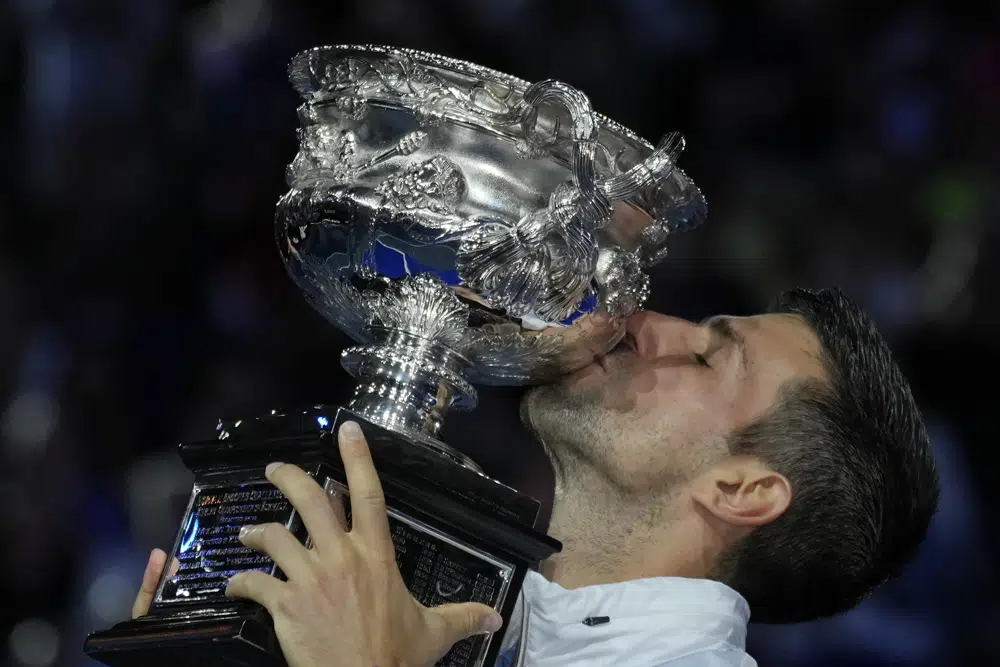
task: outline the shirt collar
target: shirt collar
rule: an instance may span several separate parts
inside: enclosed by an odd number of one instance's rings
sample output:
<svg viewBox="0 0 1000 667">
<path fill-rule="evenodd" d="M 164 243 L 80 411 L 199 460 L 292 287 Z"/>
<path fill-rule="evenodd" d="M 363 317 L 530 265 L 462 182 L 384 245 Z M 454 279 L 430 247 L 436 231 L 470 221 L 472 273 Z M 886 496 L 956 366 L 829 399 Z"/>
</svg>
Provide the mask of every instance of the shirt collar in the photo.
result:
<svg viewBox="0 0 1000 667">
<path fill-rule="evenodd" d="M 527 664 L 540 667 L 548 662 L 566 664 L 566 656 L 575 655 L 582 663 L 606 660 L 621 667 L 633 664 L 648 664 L 705 649 L 743 652 L 750 612 L 746 599 L 724 584 L 710 580 L 673 577 L 661 577 L 567 589 L 530 570 L 526 575 L 519 599 L 503 642 L 505 648 L 517 645 L 524 635 Z M 583 623 L 589 618 L 597 620 L 591 626 Z M 521 624 L 527 620 L 527 633 Z"/>
</svg>

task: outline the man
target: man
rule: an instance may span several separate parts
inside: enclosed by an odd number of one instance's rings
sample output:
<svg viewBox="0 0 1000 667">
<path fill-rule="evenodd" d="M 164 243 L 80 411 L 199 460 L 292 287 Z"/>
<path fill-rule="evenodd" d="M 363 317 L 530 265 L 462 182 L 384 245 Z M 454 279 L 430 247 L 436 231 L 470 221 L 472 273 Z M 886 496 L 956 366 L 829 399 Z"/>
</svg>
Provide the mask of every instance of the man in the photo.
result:
<svg viewBox="0 0 1000 667">
<path fill-rule="evenodd" d="M 937 503 L 938 483 L 926 433 L 908 386 L 880 335 L 861 309 L 835 289 L 814 293 L 800 290 L 782 295 L 772 313 L 748 318 L 717 317 L 698 324 L 644 311 L 629 319 L 626 338 L 612 353 L 555 384 L 530 390 L 522 403 L 523 417 L 542 443 L 554 467 L 556 484 L 550 532 L 565 548 L 528 576 L 513 620 L 504 637 L 501 664 L 534 667 L 592 665 L 626 667 L 753 666 L 743 647 L 749 613 L 764 622 L 795 622 L 847 611 L 903 568 L 922 540 Z M 427 611 L 409 597 L 394 566 L 381 492 L 362 437 L 341 432 L 341 446 L 355 508 L 355 527 L 345 533 L 319 486 L 294 466 L 277 466 L 268 476 L 300 510 L 317 546 L 308 552 L 278 525 L 247 530 L 244 542 L 273 556 L 290 578 L 282 583 L 258 573 L 233 577 L 229 593 L 258 600 L 272 612 L 283 650 L 292 667 L 361 667 L 430 664 L 456 641 L 475 632 L 495 629 L 488 608 L 470 604 Z M 143 613 L 165 556 L 158 552 L 146 574 L 135 612 Z"/>
</svg>

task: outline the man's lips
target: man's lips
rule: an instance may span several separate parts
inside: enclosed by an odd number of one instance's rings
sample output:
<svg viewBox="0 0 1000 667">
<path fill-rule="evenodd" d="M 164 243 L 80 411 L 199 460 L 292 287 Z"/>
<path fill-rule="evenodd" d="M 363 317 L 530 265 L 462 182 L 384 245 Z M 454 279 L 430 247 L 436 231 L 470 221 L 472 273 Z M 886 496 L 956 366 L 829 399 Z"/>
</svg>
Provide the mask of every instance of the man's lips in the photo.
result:
<svg viewBox="0 0 1000 667">
<path fill-rule="evenodd" d="M 595 361 L 604 371 L 608 371 L 607 360 L 609 357 L 616 356 L 623 354 L 628 354 L 637 355 L 638 351 L 635 338 L 631 333 L 627 332 L 615 347 L 610 350 L 606 355 L 600 356 L 595 356 Z"/>
</svg>

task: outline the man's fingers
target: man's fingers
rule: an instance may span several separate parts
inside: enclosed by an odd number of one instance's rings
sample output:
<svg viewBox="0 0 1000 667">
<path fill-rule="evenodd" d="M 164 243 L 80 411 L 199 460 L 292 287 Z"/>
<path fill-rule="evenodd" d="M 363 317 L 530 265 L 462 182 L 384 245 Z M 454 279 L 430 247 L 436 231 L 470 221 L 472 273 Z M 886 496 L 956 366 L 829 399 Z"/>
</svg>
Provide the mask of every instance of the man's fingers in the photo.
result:
<svg viewBox="0 0 1000 667">
<path fill-rule="evenodd" d="M 240 531 L 239 540 L 244 545 L 269 556 L 288 578 L 301 581 L 311 576 L 311 566 L 310 555 L 303 545 L 282 525 L 276 523 L 244 526 Z"/>
<path fill-rule="evenodd" d="M 172 577 L 177 574 L 180 564 L 178 559 L 175 556 L 171 561 L 167 577 Z"/>
<path fill-rule="evenodd" d="M 347 494 L 338 489 L 333 489 L 328 492 L 329 501 L 335 517 L 338 523 L 345 532 L 349 531 L 350 527 L 347 519 L 344 499 Z"/>
<path fill-rule="evenodd" d="M 429 609 L 431 624 L 431 631 L 440 639 L 440 645 L 450 647 L 456 643 L 470 636 L 498 631 L 502 625 L 502 619 L 498 613 L 490 607 L 482 604 L 469 602 L 443 605 Z"/>
<path fill-rule="evenodd" d="M 267 466 L 265 473 L 269 481 L 279 489 L 295 508 L 299 514 L 315 548 L 319 550 L 335 548 L 343 539 L 344 532 L 338 523 L 330 504 L 327 494 L 317 482 L 300 468 L 292 464 L 273 463 Z"/>
<path fill-rule="evenodd" d="M 261 571 L 252 570 L 238 573 L 230 578 L 225 592 L 227 596 L 252 600 L 265 607 L 273 616 L 278 608 L 278 602 L 287 584 Z"/>
<path fill-rule="evenodd" d="M 387 513 L 383 491 L 365 438 L 358 424 L 346 421 L 338 431 L 339 447 L 348 483 L 352 517 L 352 533 L 357 533 L 382 555 L 390 557 L 394 554 L 389 529 Z"/>
<path fill-rule="evenodd" d="M 156 590 L 167 556 L 162 549 L 152 549 L 143 576 L 141 586 L 132 608 L 132 619 L 145 615 L 148 611 Z"/>
</svg>

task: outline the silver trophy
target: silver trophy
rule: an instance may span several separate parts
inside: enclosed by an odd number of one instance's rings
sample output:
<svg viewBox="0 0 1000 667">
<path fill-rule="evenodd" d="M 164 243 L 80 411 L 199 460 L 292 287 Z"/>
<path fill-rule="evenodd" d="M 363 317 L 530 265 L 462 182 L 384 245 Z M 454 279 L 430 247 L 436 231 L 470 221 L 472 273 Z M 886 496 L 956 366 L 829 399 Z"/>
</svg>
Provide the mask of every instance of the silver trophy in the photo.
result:
<svg viewBox="0 0 1000 667">
<path fill-rule="evenodd" d="M 180 454 L 197 479 L 174 549 L 181 568 L 161 581 L 149 616 L 89 637 L 86 652 L 110 664 L 134 664 L 151 659 L 218 660 L 250 664 L 282 664 L 265 612 L 254 604 L 224 598 L 225 581 L 235 572 L 253 568 L 279 575 L 270 559 L 242 547 L 236 538 L 240 524 L 279 521 L 307 541 L 293 509 L 263 478 L 263 467 L 273 459 L 299 463 L 332 492 L 346 493 L 346 482 L 332 434 L 345 419 L 362 423 L 386 493 L 398 566 L 413 595 L 426 605 L 473 600 L 490 604 L 509 620 L 525 571 L 562 547 L 535 528 L 540 503 L 484 475 L 474 462 L 438 437 L 446 411 L 476 406 L 475 384 L 525 385 L 550 381 L 604 355 L 623 336 L 625 319 L 641 306 L 649 288 L 646 270 L 664 257 L 669 235 L 699 226 L 707 211 L 701 192 L 675 164 L 684 140 L 671 132 L 655 147 L 592 109 L 585 94 L 559 81 L 528 82 L 473 64 L 423 52 L 375 46 L 319 47 L 294 57 L 289 77 L 302 98 L 299 151 L 286 172 L 290 189 L 277 204 L 276 238 L 286 269 L 316 309 L 357 343 L 342 353 L 343 366 L 360 381 L 349 405 L 279 411 L 258 419 L 222 420 L 216 440 L 181 445 Z M 491 665 L 500 647 L 497 639 L 481 635 L 459 643 L 437 664 L 452 667 Z"/>
</svg>

